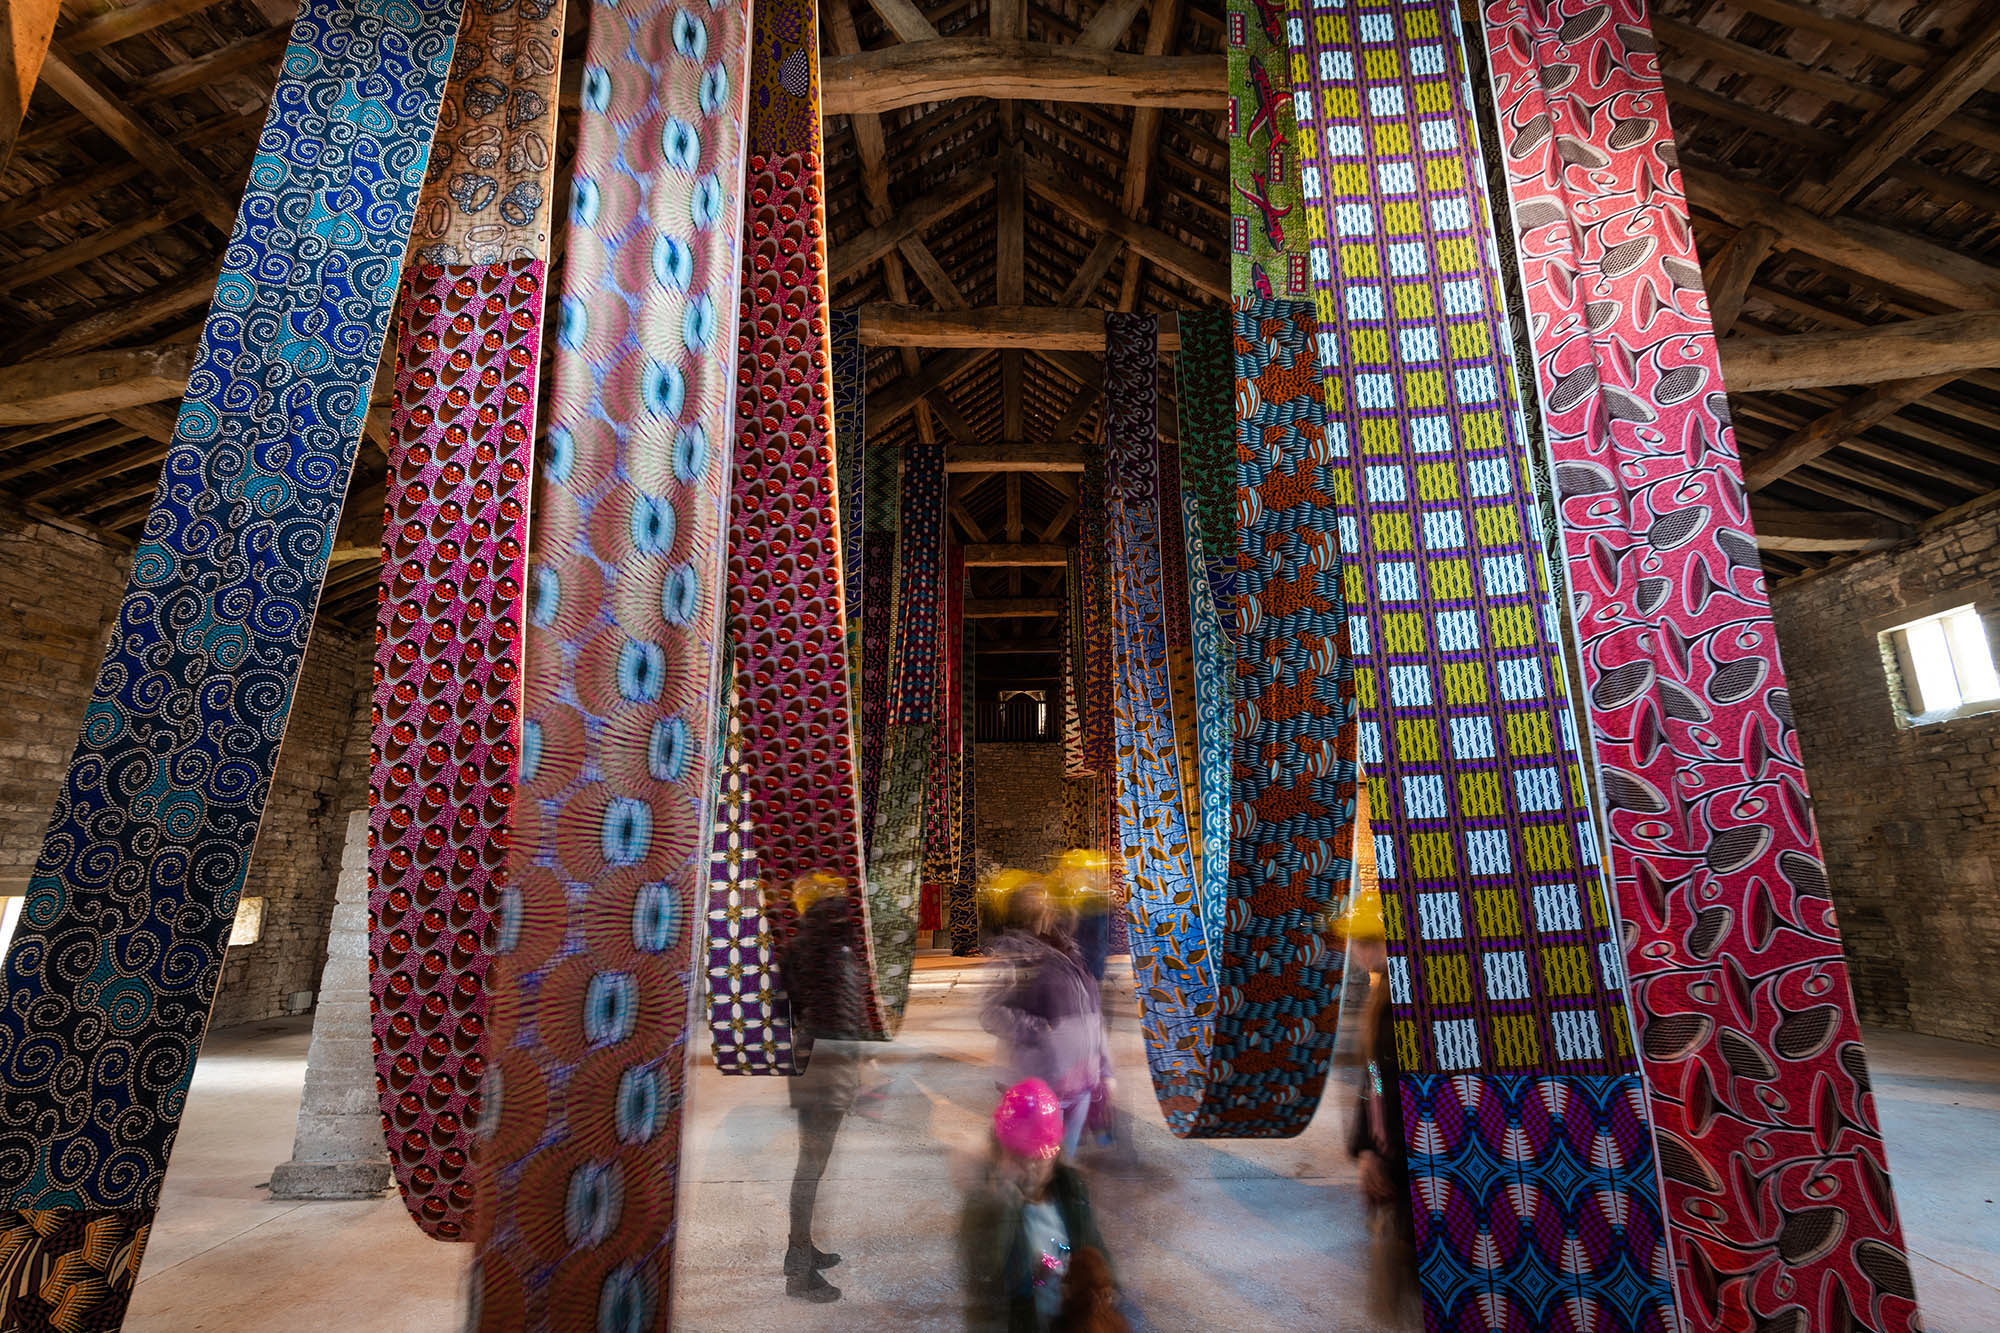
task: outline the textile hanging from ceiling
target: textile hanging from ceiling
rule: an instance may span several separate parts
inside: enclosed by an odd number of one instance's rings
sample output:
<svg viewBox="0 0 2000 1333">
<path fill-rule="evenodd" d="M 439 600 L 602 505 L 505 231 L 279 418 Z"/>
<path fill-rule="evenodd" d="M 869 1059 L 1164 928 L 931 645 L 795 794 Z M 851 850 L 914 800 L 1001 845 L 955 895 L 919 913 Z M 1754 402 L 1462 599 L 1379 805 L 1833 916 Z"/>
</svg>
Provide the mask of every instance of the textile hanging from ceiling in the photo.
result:
<svg viewBox="0 0 2000 1333">
<path fill-rule="evenodd" d="M 964 547 L 952 542 L 946 552 L 941 622 L 936 739 L 938 750 L 931 807 L 927 813 L 927 844 L 920 931 L 944 930 L 952 896 L 962 878 L 965 762 L 963 724 L 964 664 L 962 650 L 964 634 L 963 606 L 966 571 Z"/>
<path fill-rule="evenodd" d="M 1828 892 L 1679 173 L 1655 47 L 1639 2 L 1490 5 L 1485 34 L 1519 242 L 1546 440 L 1551 454 L 1614 876 L 1667 1196 L 1683 1318 L 1698 1333 L 1803 1318 L 1817 1326 L 1911 1330 L 1918 1319 L 1837 927 Z"/>
<path fill-rule="evenodd" d="M 529 0 L 524 5 L 479 3 L 466 9 L 410 242 L 411 262 L 402 284 L 371 716 L 370 977 L 377 1080 L 395 1181 L 418 1226 L 439 1239 L 462 1240 L 473 1188 L 468 1169 L 481 1072 L 487 1060 L 486 935 L 504 866 L 518 762 L 523 578 L 545 280 L 563 5 Z"/>
<path fill-rule="evenodd" d="M 970 574 L 961 559 L 947 608 L 947 624 L 953 650 L 958 654 L 956 715 L 958 766 L 954 813 L 958 829 L 956 872 L 946 900 L 946 915 L 954 956 L 976 954 L 980 946 L 976 890 L 979 874 L 975 840 L 976 784 L 975 744 L 977 703 L 976 670 L 977 621 L 964 616 L 964 606 L 970 595 Z"/>
<path fill-rule="evenodd" d="M 781 885 L 814 871 L 833 873 L 861 891 L 865 884 L 859 759 L 839 551 L 837 480 L 828 325 L 817 10 L 810 0 L 775 0 L 756 6 L 748 145 L 747 223 L 740 324 L 734 493 L 729 539 L 731 639 L 736 645 L 747 798 L 763 874 Z M 898 917 L 899 891 L 877 896 L 870 885 L 853 920 L 855 953 L 866 979 L 861 1037 L 886 1041 L 899 1025 L 914 935 L 914 902 Z"/>
<path fill-rule="evenodd" d="M 1240 628 L 1231 651 L 1242 697 L 1254 715 L 1233 764 L 1233 817 L 1241 832 L 1218 849 L 1232 868 L 1222 905 L 1200 898 L 1183 803 L 1185 781 L 1173 733 L 1166 581 L 1188 582 L 1186 558 L 1167 566 L 1161 530 L 1182 525 L 1181 497 L 1163 487 L 1154 410 L 1158 364 L 1153 320 L 1116 314 L 1107 317 L 1106 460 L 1114 582 L 1120 820 L 1132 894 L 1134 964 L 1155 1091 L 1176 1135 L 1202 1137 L 1279 1135 L 1297 1132 L 1311 1117 L 1324 1081 L 1337 1006 L 1340 963 L 1320 935 L 1319 922 L 1344 891 L 1348 870 L 1341 829 L 1352 833 L 1352 739 L 1340 737 L 1349 717 L 1338 556 L 1325 489 L 1331 482 L 1318 415 L 1310 330 L 1275 309 L 1237 315 L 1238 380 L 1249 383 L 1258 407 L 1237 437 L 1236 508 L 1246 521 L 1229 536 L 1242 561 Z"/>
<path fill-rule="evenodd" d="M 1408 0 L 1361 9 L 1292 0 L 1293 65 L 1319 312 L 1329 452 L 1349 460 L 1337 479 L 1369 793 L 1389 954 L 1388 977 L 1424 1299 L 1430 1327 L 1550 1327 L 1587 1308 L 1595 1329 L 1666 1330 L 1676 1322 L 1651 1143 L 1573 734 L 1513 386 L 1511 356 L 1456 16 L 1450 0 Z"/>
<path fill-rule="evenodd" d="M 1125 953 L 1129 947 L 1128 908 L 1130 900 L 1125 859 L 1118 833 L 1117 809 L 1120 798 L 1115 742 L 1114 705 L 1116 693 L 1111 590 L 1108 570 L 1109 530 L 1102 441 L 1094 437 L 1084 442 L 1085 467 L 1080 488 L 1077 556 L 1076 615 L 1079 728 L 1084 770 L 1096 775 L 1098 850 L 1106 856 L 1109 903 L 1109 936 L 1111 953 Z"/>
<path fill-rule="evenodd" d="M 803 1073 L 811 1055 L 811 1038 L 797 1035 L 779 958 L 786 937 L 796 924 L 782 899 L 765 897 L 757 851 L 755 823 L 746 816 L 745 766 L 733 695 L 725 704 L 716 767 L 717 803 L 712 837 L 708 905 L 708 1017 L 714 1060 L 721 1073 L 786 1076 Z"/>
<path fill-rule="evenodd" d="M 1310 288 L 1304 261 L 1304 220 L 1300 210 L 1295 124 L 1286 51 L 1283 0 L 1227 0 L 1231 193 L 1232 296 L 1287 299 L 1308 297 Z"/>
<path fill-rule="evenodd" d="M 856 712 L 857 721 L 865 709 L 863 645 L 866 589 L 863 537 L 867 471 L 863 464 L 866 445 L 865 407 L 866 353 L 859 338 L 857 309 L 833 309 L 830 321 L 831 366 L 836 478 L 839 513 L 838 534 L 847 622 L 847 663 L 851 696 L 864 702 Z"/>
<path fill-rule="evenodd" d="M 658 1327 L 669 1323 L 673 1223 L 695 925 L 709 897 L 711 770 L 723 635 L 722 608 L 748 41 L 747 4 L 630 0 L 591 17 L 554 366 L 554 409 L 537 475 L 529 586 L 521 792 L 489 982 L 493 1006 L 487 1113 L 475 1182 L 474 1327 L 495 1330 Z"/>
<path fill-rule="evenodd" d="M 1222 919 L 1232 873 L 1232 780 L 1236 755 L 1237 608 L 1234 595 L 1238 540 L 1236 504 L 1237 454 L 1231 311 L 1187 312 L 1180 317 L 1182 340 L 1177 362 L 1181 481 L 1178 514 L 1162 514 L 1166 528 L 1181 527 L 1184 557 L 1177 571 L 1169 554 L 1168 570 L 1185 581 L 1191 637 L 1187 708 L 1197 781 L 1191 788 L 1203 855 L 1200 864 L 1202 912 L 1211 919 Z M 1217 583 L 1226 578 L 1228 599 L 1217 597 Z"/>
<path fill-rule="evenodd" d="M 306 0 L 299 11 L 132 572 L 6 960 L 7 1002 L 0 1014 L 0 1155 L 8 1164 L 12 1276 L 49 1272 L 62 1283 L 93 1269 L 106 1280 L 72 1281 L 65 1316 L 116 1327 L 167 1167 L 304 654 L 391 309 L 460 16 L 458 0 L 417 0 L 391 9 L 344 0 Z M 24 1290 L 11 1280 L 0 1295 L 0 1324 L 27 1320 L 49 1289 Z"/>
</svg>

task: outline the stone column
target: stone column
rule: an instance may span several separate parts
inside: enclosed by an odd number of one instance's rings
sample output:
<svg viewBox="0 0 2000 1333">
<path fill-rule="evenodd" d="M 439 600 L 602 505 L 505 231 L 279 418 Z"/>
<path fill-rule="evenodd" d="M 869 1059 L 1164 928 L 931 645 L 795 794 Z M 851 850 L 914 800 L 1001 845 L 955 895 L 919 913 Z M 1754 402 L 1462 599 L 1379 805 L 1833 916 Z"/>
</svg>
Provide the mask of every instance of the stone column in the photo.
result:
<svg viewBox="0 0 2000 1333">
<path fill-rule="evenodd" d="M 367 814 L 365 808 L 350 815 L 336 890 L 325 968 L 321 980 L 292 1160 L 275 1168 L 270 1185 L 272 1199 L 356 1199 L 378 1197 L 389 1184 L 390 1172 L 374 1076 L 367 962 L 369 936 Z"/>
</svg>

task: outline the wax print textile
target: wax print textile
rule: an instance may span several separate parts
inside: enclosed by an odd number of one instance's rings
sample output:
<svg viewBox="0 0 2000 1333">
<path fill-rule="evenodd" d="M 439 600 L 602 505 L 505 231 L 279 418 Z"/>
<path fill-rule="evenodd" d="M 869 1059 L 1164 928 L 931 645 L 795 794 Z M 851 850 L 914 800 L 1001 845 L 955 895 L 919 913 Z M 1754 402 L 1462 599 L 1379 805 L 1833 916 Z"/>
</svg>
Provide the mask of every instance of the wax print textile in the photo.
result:
<svg viewBox="0 0 2000 1333">
<path fill-rule="evenodd" d="M 723 718 L 723 735 L 716 768 L 717 802 L 711 848 L 708 911 L 708 1018 L 715 1064 L 724 1074 L 795 1075 L 805 1070 L 812 1050 L 811 1038 L 794 1032 L 791 1004 L 779 963 L 780 937 L 793 922 L 786 920 L 775 897 L 767 901 L 761 880 L 754 822 L 747 817 L 744 785 L 747 771 L 740 747 L 740 728 L 732 698 Z"/>
<path fill-rule="evenodd" d="M 554 358 L 554 409 L 537 475 L 529 569 L 521 791 L 489 981 L 493 1008 L 473 1217 L 477 1242 L 470 1326 L 497 1331 L 664 1327 L 669 1322 L 675 1192 L 696 924 L 709 898 L 712 768 L 722 644 L 723 532 L 727 504 L 748 40 L 747 5 L 631 0 L 593 11 L 580 92 L 578 145 Z"/>
<path fill-rule="evenodd" d="M 747 219 L 740 322 L 734 492 L 729 541 L 731 634 L 736 644 L 748 796 L 764 873 L 780 884 L 817 870 L 865 885 L 860 775 L 841 571 L 827 292 L 816 7 L 808 0 L 774 0 L 756 6 L 747 146 Z M 853 944 L 866 978 L 863 1037 L 887 1040 L 900 1022 L 900 1008 L 883 989 L 904 993 L 914 933 L 868 920 L 875 906 L 864 896 Z"/>
<path fill-rule="evenodd" d="M 1698 1332 L 1799 1319 L 1814 1327 L 1916 1328 L 1917 1313 L 1748 507 L 1652 38 L 1641 3 L 1489 4 L 1485 28 L 1534 346 L 1543 422 L 1557 485 L 1595 754 L 1665 1185 L 1683 1318 Z"/>
<path fill-rule="evenodd" d="M 831 311 L 830 332 L 833 413 L 839 523 L 839 544 L 847 619 L 847 651 L 851 693 L 858 699 L 863 699 L 864 647 L 865 564 L 862 550 L 867 469 L 862 465 L 866 446 L 865 408 L 866 352 L 859 339 L 858 310 L 844 309 Z"/>
<path fill-rule="evenodd" d="M 1303 299 L 1310 291 L 1304 259 L 1304 219 L 1300 211 L 1297 145 L 1284 31 L 1284 0 L 1227 0 L 1231 193 L 1232 295 Z"/>
<path fill-rule="evenodd" d="M 345 0 L 307 0 L 298 13 L 153 504 L 134 553 L 129 581 L 6 961 L 7 1002 L 0 1014 L 0 1169 L 13 1208 L 84 1210 L 81 1224 L 34 1228 L 33 1246 L 93 1246 L 107 1231 L 90 1214 L 130 1209 L 114 1226 L 134 1234 L 157 1203 L 303 658 L 390 313 L 460 15 L 455 0 L 380 6 Z M 100 1314 L 115 1326 L 123 1299 L 108 1298 Z"/>
<path fill-rule="evenodd" d="M 546 269 L 563 4 L 542 0 L 488 0 L 465 9 L 415 223 L 401 297 L 371 716 L 370 869 L 372 1019 L 378 1084 L 395 1181 L 418 1226 L 439 1239 L 462 1240 L 473 1191 L 468 1168 L 487 1024 L 485 936 L 504 864 L 518 764 L 523 578 Z"/>
<path fill-rule="evenodd" d="M 1161 524 L 1181 525 L 1180 498 L 1160 487 L 1154 408 L 1157 368 L 1153 323 L 1141 317 L 1113 315 L 1107 321 L 1107 474 L 1113 545 L 1122 831 L 1131 883 L 1135 966 L 1155 1087 L 1171 1128 L 1183 1136 L 1240 1137 L 1294 1133 L 1309 1120 L 1323 1083 L 1337 1006 L 1339 963 L 1319 931 L 1347 876 L 1339 829 L 1352 818 L 1352 732 L 1342 753 L 1340 730 L 1348 715 L 1338 552 L 1325 499 L 1324 434 L 1308 429 L 1318 417 L 1308 311 L 1304 318 L 1238 316 L 1239 380 L 1297 383 L 1258 420 L 1237 469 L 1238 509 L 1247 521 L 1231 538 L 1245 559 L 1241 598 L 1248 609 L 1232 658 L 1246 705 L 1231 793 L 1240 836 L 1222 844 L 1232 869 L 1225 906 L 1210 908 L 1199 898 L 1185 824 L 1166 668 Z M 1171 577 L 1186 580 L 1184 559 Z"/>
<path fill-rule="evenodd" d="M 962 956 L 976 952 L 980 944 L 976 891 L 978 876 L 978 860 L 975 839 L 976 793 L 975 745 L 977 700 L 976 679 L 976 621 L 963 615 L 964 605 L 970 594 L 970 575 L 961 562 L 947 606 L 947 625 L 958 660 L 956 671 L 958 694 L 956 719 L 958 767 L 954 811 L 957 828 L 957 861 L 954 879 L 946 896 L 945 912 L 953 954 Z"/>
<path fill-rule="evenodd" d="M 1513 387 L 1511 357 L 1455 11 L 1447 0 L 1293 1 L 1291 30 L 1331 451 L 1348 462 L 1337 478 L 1367 768 L 1423 1288 L 1430 1327 L 1543 1327 L 1586 1311 L 1592 1328 L 1664 1330 L 1675 1321 L 1650 1144 L 1645 1134 L 1591 1132 L 1609 1116 L 1644 1117 L 1617 962 L 1600 888 Z M 1496 1146 L 1518 1140 L 1535 1148 L 1534 1188 L 1507 1188 L 1492 1174 Z M 1479 1133 L 1433 1133 L 1433 1112 L 1447 1101 L 1466 1108 Z"/>
</svg>

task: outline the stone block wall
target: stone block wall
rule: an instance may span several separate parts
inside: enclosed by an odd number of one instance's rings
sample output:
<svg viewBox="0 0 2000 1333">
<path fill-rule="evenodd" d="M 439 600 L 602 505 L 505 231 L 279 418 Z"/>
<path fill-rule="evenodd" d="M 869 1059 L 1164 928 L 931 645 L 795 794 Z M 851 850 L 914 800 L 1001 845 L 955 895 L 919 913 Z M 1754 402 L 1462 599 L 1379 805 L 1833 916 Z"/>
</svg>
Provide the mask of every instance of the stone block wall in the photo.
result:
<svg viewBox="0 0 2000 1333">
<path fill-rule="evenodd" d="M 368 638 L 322 627 L 315 635 L 298 687 L 265 816 L 243 893 L 266 898 L 261 940 L 229 951 L 212 1022 L 221 1025 L 278 1016 L 288 995 L 318 988 L 347 815 L 366 804 L 368 679 L 372 648 Z M 124 588 L 130 556 L 124 549 L 0 504 L 0 895 L 20 894 L 32 873 Z"/>
<path fill-rule="evenodd" d="M 0 894 L 17 895 L 24 890 L 39 855 L 57 795 L 61 789 L 102 655 L 118 610 L 129 565 L 129 554 L 88 536 L 39 520 L 10 507 L 0 507 Z"/>
<path fill-rule="evenodd" d="M 1879 639 L 1883 629 L 1968 602 L 1979 606 L 1991 641 L 2000 648 L 2000 506 L 1987 506 L 1896 548 L 1866 556 L 1775 590 L 1774 609 L 1802 747 L 1862 1020 L 1952 1038 L 2000 1045 L 2000 712 L 1918 727 L 1901 725 Z"/>
<path fill-rule="evenodd" d="M 975 781 L 975 841 L 982 865 L 990 867 L 1010 866 L 1040 870 L 1064 847 L 1062 747 L 1060 743 L 980 743 L 974 747 Z"/>
</svg>

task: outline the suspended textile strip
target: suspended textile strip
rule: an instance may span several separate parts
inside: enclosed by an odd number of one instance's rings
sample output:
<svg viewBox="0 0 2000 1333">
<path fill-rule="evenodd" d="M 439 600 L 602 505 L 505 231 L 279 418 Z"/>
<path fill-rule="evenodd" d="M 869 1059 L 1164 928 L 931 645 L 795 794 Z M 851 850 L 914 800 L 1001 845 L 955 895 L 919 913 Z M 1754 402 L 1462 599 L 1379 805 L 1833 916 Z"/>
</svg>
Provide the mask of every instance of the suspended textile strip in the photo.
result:
<svg viewBox="0 0 2000 1333">
<path fill-rule="evenodd" d="M 1352 461 L 1337 477 L 1343 537 L 1351 558 L 1352 635 L 1389 958 L 1389 978 L 1424 1298 L 1430 1327 L 1547 1327 L 1590 1310 L 1593 1328 L 1663 1330 L 1675 1322 L 1651 1147 L 1575 747 L 1528 476 L 1455 5 L 1446 0 L 1384 0 L 1361 6 L 1292 0 L 1292 44 L 1332 451 Z"/>
<path fill-rule="evenodd" d="M 1081 550 L 1073 545 L 1067 552 L 1065 588 L 1070 591 L 1065 606 L 1062 658 L 1062 740 L 1065 778 L 1082 777 L 1086 772 L 1084 757 L 1079 693 L 1084 675 L 1081 660 L 1083 649 L 1083 608 L 1087 597 L 1083 591 Z"/>
<path fill-rule="evenodd" d="M 937 677 L 937 720 L 934 733 L 936 747 L 926 819 L 926 851 L 919 930 L 932 931 L 944 929 L 945 900 L 959 876 L 963 764 L 961 752 L 960 646 L 962 638 L 962 585 L 965 577 L 964 548 L 952 542 L 945 554 Z M 939 505 L 942 509 L 943 485 L 940 477 Z"/>
<path fill-rule="evenodd" d="M 708 896 L 712 750 L 722 642 L 722 536 L 726 502 L 747 53 L 746 6 L 686 0 L 630 0 L 594 11 L 588 40 L 547 449 L 539 464 L 530 568 L 521 787 L 493 961 L 488 1114 L 477 1153 L 472 1326 L 493 1331 L 659 1327 L 669 1323 L 672 1235 L 695 927 Z"/>
<path fill-rule="evenodd" d="M 1310 1119 L 1323 1084 L 1336 1014 L 1340 963 L 1321 936 L 1321 921 L 1343 892 L 1349 869 L 1341 830 L 1351 831 L 1353 778 L 1344 646 L 1338 558 L 1326 485 L 1331 484 L 1314 385 L 1310 318 L 1289 319 L 1274 306 L 1268 314 L 1238 316 L 1239 377 L 1260 389 L 1267 404 L 1239 435 L 1238 485 L 1244 608 L 1234 663 L 1246 709 L 1232 792 L 1238 836 L 1222 846 L 1232 868 L 1225 907 L 1211 911 L 1195 896 L 1164 675 L 1166 637 L 1156 591 L 1166 576 L 1157 532 L 1165 519 L 1180 524 L 1179 497 L 1162 493 L 1156 468 L 1154 324 L 1145 316 L 1107 316 L 1107 459 L 1117 615 L 1121 827 L 1132 881 L 1135 965 L 1154 1085 L 1171 1128 L 1180 1136 L 1237 1137 L 1295 1134 Z M 1185 561 L 1170 576 L 1186 579 Z"/>
<path fill-rule="evenodd" d="M 1831 906 L 1678 169 L 1655 50 L 1642 4 L 1560 1 L 1535 8 L 1496 2 L 1484 15 L 1548 443 L 1555 471 L 1610 850 L 1667 1189 L 1683 1316 L 1701 1332 L 1801 1318 L 1816 1326 L 1911 1330 L 1918 1320 L 1839 936 Z"/>
<path fill-rule="evenodd" d="M 1236 607 L 1234 593 L 1238 538 L 1235 507 L 1237 462 L 1230 311 L 1184 313 L 1184 340 L 1177 361 L 1181 451 L 1179 524 L 1184 536 L 1181 575 L 1187 584 L 1191 631 L 1192 727 L 1197 780 L 1193 805 L 1200 823 L 1202 911 L 1206 919 L 1222 920 L 1231 876 L 1232 777 L 1235 761 Z M 1217 598 L 1214 570 L 1227 568 L 1228 601 Z M 1175 515 L 1166 515 L 1166 527 L 1175 527 Z"/>
<path fill-rule="evenodd" d="M 954 812 L 957 825 L 957 862 L 954 880 L 946 897 L 946 916 L 954 955 L 964 956 L 978 952 L 980 942 L 976 890 L 979 874 L 975 841 L 976 715 L 976 621 L 963 615 L 964 604 L 969 597 L 970 576 L 961 559 L 948 596 L 947 629 L 957 660 L 958 698 L 956 716 L 958 767 Z"/>
<path fill-rule="evenodd" d="M 895 535 L 891 533 L 867 532 L 863 537 L 864 595 L 862 646 L 862 700 L 861 713 L 862 795 L 868 854 L 872 857 L 882 772 L 884 740 L 888 724 L 891 670 L 890 655 L 894 635 L 895 563 Z"/>
<path fill-rule="evenodd" d="M 715 1063 L 724 1074 L 795 1075 L 803 1072 L 810 1058 L 811 1041 L 795 1037 L 791 1005 L 778 963 L 779 938 L 793 922 L 769 915 L 760 877 L 755 823 L 746 816 L 745 773 L 732 689 L 717 766 L 718 798 L 712 840 L 708 922 L 709 1023 Z"/>
<path fill-rule="evenodd" d="M 563 5 L 526 0 L 521 5 L 478 3 L 466 9 L 412 234 L 401 298 L 373 688 L 370 805 L 371 1004 L 377 1081 L 396 1184 L 419 1227 L 439 1239 L 461 1240 L 474 1189 L 467 1168 L 486 1044 L 486 934 L 506 856 L 519 745 L 522 604 L 529 473 L 535 421 Z"/>
<path fill-rule="evenodd" d="M 865 591 L 865 564 L 862 549 L 866 472 L 863 461 L 866 445 L 865 410 L 866 354 L 858 335 L 858 311 L 850 308 L 831 311 L 830 330 L 833 414 L 839 511 L 839 540 L 847 621 L 847 650 L 850 693 L 865 705 L 863 651 Z"/>
<path fill-rule="evenodd" d="M 731 638 L 737 644 L 747 785 L 763 873 L 783 885 L 810 871 L 830 872 L 858 887 L 865 884 L 859 764 L 840 563 L 829 349 L 816 7 L 808 0 L 776 0 L 755 7 L 748 148 L 748 221 L 739 344 L 736 463 L 729 543 Z M 900 1021 L 912 940 L 906 923 L 870 921 L 875 905 L 853 914 L 856 956 L 867 979 L 861 1037 L 886 1041 Z"/>
<path fill-rule="evenodd" d="M 1298 299 L 1310 293 L 1304 259 L 1304 221 L 1300 217 L 1295 128 L 1283 26 L 1284 0 L 1229 0 L 1227 8 L 1231 185 L 1232 296 Z"/>
<path fill-rule="evenodd" d="M 419 0 L 389 8 L 347 0 L 306 0 L 299 11 L 129 582 L 6 961 L 7 1002 L 0 1014 L 0 1154 L 9 1184 L 4 1230 L 17 1243 L 0 1296 L 0 1327 L 28 1320 L 54 1290 L 19 1286 L 37 1272 L 69 1285 L 62 1317 L 115 1329 L 157 1203 L 305 651 L 383 340 L 459 21 L 457 0 Z"/>
</svg>

